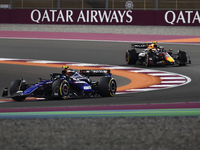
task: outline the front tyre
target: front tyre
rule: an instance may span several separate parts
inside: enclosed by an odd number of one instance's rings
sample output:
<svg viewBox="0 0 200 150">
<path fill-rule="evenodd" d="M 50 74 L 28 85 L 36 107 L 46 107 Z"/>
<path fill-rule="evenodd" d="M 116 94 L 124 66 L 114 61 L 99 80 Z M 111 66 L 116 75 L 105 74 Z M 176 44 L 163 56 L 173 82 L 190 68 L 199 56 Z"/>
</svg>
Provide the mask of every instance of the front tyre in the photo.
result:
<svg viewBox="0 0 200 150">
<path fill-rule="evenodd" d="M 109 77 L 102 77 L 99 82 L 98 85 L 98 92 L 101 97 L 113 97 L 115 95 L 117 88 L 117 84 L 115 80 L 113 78 Z"/>
<path fill-rule="evenodd" d="M 70 86 L 67 80 L 61 80 L 57 79 L 59 80 L 55 80 L 52 85 L 52 95 L 53 99 L 67 99 L 69 98 Z"/>
<path fill-rule="evenodd" d="M 155 58 L 154 53 L 152 52 L 148 52 L 150 53 L 146 53 L 145 56 L 145 66 L 147 67 L 154 66 Z"/>
<path fill-rule="evenodd" d="M 149 61 L 149 55 L 147 53 L 145 56 L 145 65 L 146 67 L 150 66 Z"/>
<path fill-rule="evenodd" d="M 9 91 L 12 99 L 15 101 L 24 101 L 26 97 L 16 96 L 18 97 L 13 97 L 12 95 L 16 93 L 18 90 L 19 92 L 22 84 L 22 80 L 18 79 L 20 80 L 15 80 L 11 83 Z"/>
</svg>

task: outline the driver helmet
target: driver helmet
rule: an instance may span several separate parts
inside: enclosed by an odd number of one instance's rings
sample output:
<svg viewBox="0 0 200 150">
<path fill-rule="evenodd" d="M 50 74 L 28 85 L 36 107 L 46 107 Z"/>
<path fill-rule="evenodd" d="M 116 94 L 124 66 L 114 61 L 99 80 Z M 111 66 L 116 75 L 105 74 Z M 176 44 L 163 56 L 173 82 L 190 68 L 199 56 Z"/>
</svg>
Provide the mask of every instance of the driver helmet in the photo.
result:
<svg viewBox="0 0 200 150">
<path fill-rule="evenodd" d="M 150 49 L 156 48 L 157 50 L 158 47 L 157 42 L 153 42 L 147 47 Z"/>
<path fill-rule="evenodd" d="M 153 48 L 153 44 L 150 44 L 148 47 L 148 49 L 152 49 Z"/>
<path fill-rule="evenodd" d="M 156 48 L 157 50 L 158 46 L 157 44 L 151 44 L 147 47 L 150 49 Z"/>
<path fill-rule="evenodd" d="M 70 76 L 74 74 L 76 72 L 72 69 L 64 69 L 63 71 L 62 69 L 62 74 L 65 75 L 69 75 Z"/>
</svg>

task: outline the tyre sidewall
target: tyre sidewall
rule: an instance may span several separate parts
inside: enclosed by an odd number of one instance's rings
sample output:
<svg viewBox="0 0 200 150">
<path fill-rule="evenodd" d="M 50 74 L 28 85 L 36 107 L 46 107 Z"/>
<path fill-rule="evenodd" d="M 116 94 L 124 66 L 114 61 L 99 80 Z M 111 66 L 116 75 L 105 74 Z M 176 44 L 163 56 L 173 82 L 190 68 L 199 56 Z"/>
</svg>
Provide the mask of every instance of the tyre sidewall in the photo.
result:
<svg viewBox="0 0 200 150">
<path fill-rule="evenodd" d="M 136 64 L 136 63 L 138 59 L 138 55 L 135 49 L 131 49 L 133 50 L 127 50 L 125 55 L 125 59 L 127 64 Z"/>
<path fill-rule="evenodd" d="M 147 53 L 145 56 L 145 66 L 149 66 L 149 55 Z"/>
<path fill-rule="evenodd" d="M 98 85 L 98 92 L 101 97 L 111 97 L 115 95 L 117 89 L 117 85 L 115 80 L 113 78 L 109 77 L 102 77 L 99 82 Z"/>
<path fill-rule="evenodd" d="M 12 97 L 13 94 L 20 90 L 20 85 L 21 87 L 22 80 L 18 79 L 19 80 L 13 80 L 15 81 L 11 82 L 9 90 L 11 96 L 14 101 L 24 101 L 26 97 Z"/>
<path fill-rule="evenodd" d="M 53 99 L 67 99 L 69 95 L 69 91 L 70 87 L 68 81 L 66 80 L 60 80 L 58 79 L 54 81 L 52 85 L 52 95 Z"/>
<path fill-rule="evenodd" d="M 69 97 L 69 92 L 70 88 L 69 83 L 65 80 L 63 80 L 60 85 L 60 94 L 63 100 L 64 99 L 68 99 Z"/>
<path fill-rule="evenodd" d="M 179 51 L 178 54 L 178 58 L 180 59 L 178 59 L 180 63 L 179 65 L 185 66 L 187 62 L 187 56 L 185 51 Z"/>
<path fill-rule="evenodd" d="M 20 85 L 22 81 L 19 79 L 20 80 L 15 80 L 11 82 L 9 91 L 10 93 L 10 95 L 12 95 L 18 91 L 20 90 Z"/>
</svg>

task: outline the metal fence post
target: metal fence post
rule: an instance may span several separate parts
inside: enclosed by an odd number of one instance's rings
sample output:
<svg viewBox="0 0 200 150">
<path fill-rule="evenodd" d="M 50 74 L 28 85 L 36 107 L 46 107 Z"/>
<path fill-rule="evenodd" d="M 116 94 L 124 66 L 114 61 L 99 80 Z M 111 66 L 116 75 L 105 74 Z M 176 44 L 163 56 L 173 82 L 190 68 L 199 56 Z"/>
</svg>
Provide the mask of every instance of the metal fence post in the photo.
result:
<svg viewBox="0 0 200 150">
<path fill-rule="evenodd" d="M 106 1 L 105 4 L 105 8 L 107 11 L 108 7 L 108 0 L 104 0 Z"/>
<path fill-rule="evenodd" d="M 84 0 L 82 0 L 82 9 L 83 11 L 84 4 Z"/>
<path fill-rule="evenodd" d="M 158 10 L 158 0 L 155 0 L 155 10 Z"/>
<path fill-rule="evenodd" d="M 23 5 L 23 0 L 21 0 L 21 7 L 23 10 L 23 7 L 24 3 Z"/>
<path fill-rule="evenodd" d="M 14 0 L 10 0 L 10 9 L 12 9 L 13 1 Z"/>
<path fill-rule="evenodd" d="M 60 9 L 60 0 L 57 0 L 57 9 Z"/>
</svg>

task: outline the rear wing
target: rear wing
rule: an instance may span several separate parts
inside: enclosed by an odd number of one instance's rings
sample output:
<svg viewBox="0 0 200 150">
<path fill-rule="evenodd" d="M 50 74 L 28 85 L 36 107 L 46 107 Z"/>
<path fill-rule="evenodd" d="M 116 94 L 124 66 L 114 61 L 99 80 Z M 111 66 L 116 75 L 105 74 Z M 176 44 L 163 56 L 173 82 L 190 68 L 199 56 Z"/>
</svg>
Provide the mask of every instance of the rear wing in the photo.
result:
<svg viewBox="0 0 200 150">
<path fill-rule="evenodd" d="M 110 70 L 80 70 L 80 72 L 78 72 L 82 75 L 89 76 L 100 76 L 111 75 Z"/>
<path fill-rule="evenodd" d="M 153 43 L 138 43 L 136 44 L 131 44 L 131 47 L 134 48 L 146 48 L 151 44 Z"/>
</svg>

